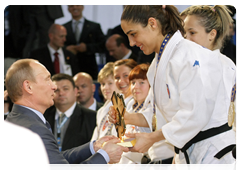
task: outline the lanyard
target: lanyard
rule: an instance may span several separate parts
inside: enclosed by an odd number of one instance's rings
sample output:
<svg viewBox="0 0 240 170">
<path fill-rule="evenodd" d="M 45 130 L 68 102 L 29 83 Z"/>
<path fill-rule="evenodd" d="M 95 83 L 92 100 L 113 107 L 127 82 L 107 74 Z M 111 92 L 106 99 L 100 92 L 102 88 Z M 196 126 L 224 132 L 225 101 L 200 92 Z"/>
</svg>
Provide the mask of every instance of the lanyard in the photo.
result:
<svg viewBox="0 0 240 170">
<path fill-rule="evenodd" d="M 59 124 L 58 119 L 56 120 L 57 126 L 57 142 L 59 149 L 60 153 L 62 151 L 61 138 L 61 129 L 64 124 L 65 124 L 68 119 L 68 117 L 66 116 L 63 121 L 62 121 L 60 125 Z"/>
<path fill-rule="evenodd" d="M 61 129 L 64 124 L 65 124 L 68 119 L 67 115 L 59 126 L 59 123 L 57 119 L 56 123 L 57 121 L 57 133 L 61 133 Z"/>
<path fill-rule="evenodd" d="M 141 104 L 141 105 L 138 106 L 140 107 L 137 107 L 138 103 L 136 103 L 133 105 L 133 109 L 135 109 L 135 111 L 133 112 L 138 113 L 139 110 L 142 109 L 142 108 L 144 104 L 144 100 Z M 134 126 L 136 132 L 140 132 L 139 127 L 135 125 Z"/>
<path fill-rule="evenodd" d="M 156 67 L 155 75 L 154 76 L 153 90 L 154 92 L 155 86 L 155 82 L 157 69 L 159 64 L 160 60 L 161 57 L 165 46 L 169 40 L 171 36 L 170 34 L 167 34 L 164 39 L 161 45 L 159 53 L 157 60 Z M 156 115 L 155 102 L 156 104 L 155 100 L 155 96 L 153 92 L 153 110 L 152 125 L 152 129 L 154 132 L 157 128 L 157 122 Z"/>
<path fill-rule="evenodd" d="M 141 105 L 137 108 L 136 108 L 137 107 L 138 103 L 135 103 L 133 106 L 133 108 L 134 110 L 136 107 L 135 114 L 136 113 L 143 107 L 144 101 L 143 101 Z"/>
</svg>

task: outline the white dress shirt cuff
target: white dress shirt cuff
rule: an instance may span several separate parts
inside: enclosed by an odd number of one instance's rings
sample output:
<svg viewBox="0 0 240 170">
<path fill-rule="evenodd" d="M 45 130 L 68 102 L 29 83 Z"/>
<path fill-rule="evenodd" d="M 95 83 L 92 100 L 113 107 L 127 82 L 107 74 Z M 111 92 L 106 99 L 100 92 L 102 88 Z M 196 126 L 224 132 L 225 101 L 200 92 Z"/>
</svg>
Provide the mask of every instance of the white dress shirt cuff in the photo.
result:
<svg viewBox="0 0 240 170">
<path fill-rule="evenodd" d="M 103 156 L 107 163 L 111 160 L 110 159 L 107 153 L 107 152 L 102 149 L 99 149 L 97 152 L 101 154 Z M 94 147 L 93 149 L 93 144 L 96 140 L 92 141 L 90 143 L 90 150 L 92 154 L 95 154 Z"/>
</svg>

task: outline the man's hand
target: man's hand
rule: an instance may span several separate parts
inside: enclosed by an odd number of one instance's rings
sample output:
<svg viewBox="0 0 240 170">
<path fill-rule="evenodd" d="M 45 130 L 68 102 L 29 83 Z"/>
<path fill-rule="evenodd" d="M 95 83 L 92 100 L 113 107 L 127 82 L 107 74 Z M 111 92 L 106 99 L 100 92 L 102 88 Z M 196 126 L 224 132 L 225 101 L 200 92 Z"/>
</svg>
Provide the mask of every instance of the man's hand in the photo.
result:
<svg viewBox="0 0 240 170">
<path fill-rule="evenodd" d="M 99 149 L 103 148 L 102 147 L 104 142 L 106 142 L 112 139 L 118 139 L 118 138 L 112 135 L 111 136 L 109 135 L 110 136 L 105 136 L 101 138 L 94 142 L 93 146 L 96 153 Z"/>
<path fill-rule="evenodd" d="M 77 53 L 76 45 L 70 45 L 66 47 L 66 49 L 76 55 Z"/>
<path fill-rule="evenodd" d="M 79 52 L 86 52 L 87 51 L 87 47 L 85 43 L 80 43 L 80 44 L 76 46 L 76 50 Z"/>
<path fill-rule="evenodd" d="M 110 140 L 104 144 L 103 148 L 102 149 L 107 152 L 108 155 L 110 159 L 109 163 L 118 163 L 120 161 L 122 153 L 124 152 L 128 152 L 130 150 L 126 147 L 124 147 L 116 144 L 120 142 L 121 141 L 117 138 L 118 139 L 114 139 Z"/>
</svg>

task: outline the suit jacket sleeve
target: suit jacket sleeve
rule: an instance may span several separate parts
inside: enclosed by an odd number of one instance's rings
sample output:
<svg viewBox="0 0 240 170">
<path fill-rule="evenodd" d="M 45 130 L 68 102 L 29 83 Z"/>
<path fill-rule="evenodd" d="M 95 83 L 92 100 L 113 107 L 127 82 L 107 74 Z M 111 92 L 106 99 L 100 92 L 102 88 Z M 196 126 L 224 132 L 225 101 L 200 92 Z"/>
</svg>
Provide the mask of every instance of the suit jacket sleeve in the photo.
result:
<svg viewBox="0 0 240 170">
<path fill-rule="evenodd" d="M 92 155 L 90 150 L 89 143 L 86 144 L 66 151 L 62 153 L 59 152 L 58 146 L 54 136 L 52 133 L 42 121 L 38 116 L 28 109 L 22 107 L 17 105 L 14 105 L 12 110 L 7 118 L 7 121 L 11 122 L 29 129 L 40 136 L 43 142 L 46 149 L 50 164 L 58 164 L 79 163 L 96 163 L 94 164 L 102 163 L 106 163 L 106 162 L 101 154 L 97 153 L 93 155 Z"/>
<path fill-rule="evenodd" d="M 40 128 L 34 125 L 34 129 L 30 129 L 33 131 L 39 134 L 41 137 L 45 146 L 47 153 L 49 158 L 50 164 L 68 164 L 66 163 L 73 164 L 81 164 L 79 163 L 86 164 L 105 164 L 107 163 L 102 155 L 98 153 L 92 154 L 90 150 L 90 143 L 87 143 L 78 147 L 73 148 L 65 151 L 61 153 L 59 152 L 56 141 L 54 137 L 50 131 L 45 127 L 46 128 Z"/>
</svg>

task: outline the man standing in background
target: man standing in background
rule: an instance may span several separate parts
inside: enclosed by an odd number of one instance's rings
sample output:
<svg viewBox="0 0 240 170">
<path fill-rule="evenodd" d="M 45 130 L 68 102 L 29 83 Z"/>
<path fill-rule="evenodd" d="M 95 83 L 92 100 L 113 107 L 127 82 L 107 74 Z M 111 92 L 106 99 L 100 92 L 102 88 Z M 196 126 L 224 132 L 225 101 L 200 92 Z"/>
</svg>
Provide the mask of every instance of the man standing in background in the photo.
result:
<svg viewBox="0 0 240 170">
<path fill-rule="evenodd" d="M 83 5 L 69 5 L 67 10 L 71 13 L 72 19 L 72 20 L 64 24 L 65 28 L 67 29 L 68 35 L 67 35 L 65 44 L 67 49 L 68 50 L 77 55 L 79 68 L 81 72 L 85 72 L 91 75 L 94 80 L 98 79 L 97 78 L 98 72 L 98 68 L 95 57 L 95 53 L 98 53 L 105 52 L 105 37 L 101 29 L 101 28 L 100 24 L 90 21 L 84 18 L 82 14 L 84 7 Z"/>
</svg>

